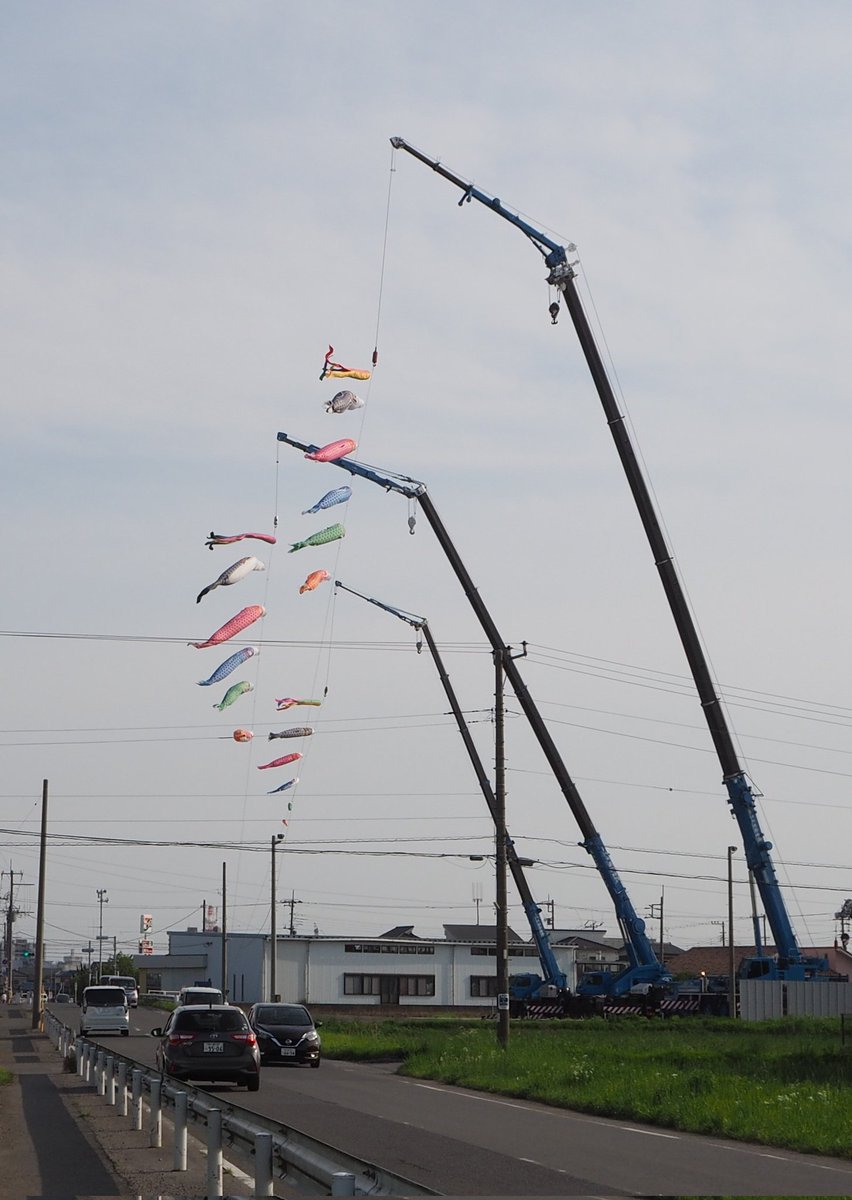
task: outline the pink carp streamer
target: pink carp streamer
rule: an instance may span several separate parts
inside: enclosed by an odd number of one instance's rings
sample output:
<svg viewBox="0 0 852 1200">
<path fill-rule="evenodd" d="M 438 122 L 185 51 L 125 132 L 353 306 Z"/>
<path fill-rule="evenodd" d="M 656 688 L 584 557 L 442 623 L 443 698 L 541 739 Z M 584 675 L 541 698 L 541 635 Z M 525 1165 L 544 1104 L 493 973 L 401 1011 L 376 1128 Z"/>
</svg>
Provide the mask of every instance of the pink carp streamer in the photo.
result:
<svg viewBox="0 0 852 1200">
<path fill-rule="evenodd" d="M 320 462 L 330 462 L 335 461 L 354 452 L 357 448 L 357 442 L 349 437 L 329 443 L 315 451 L 305 453 L 304 458 Z"/>
<path fill-rule="evenodd" d="M 244 608 L 216 631 L 205 641 L 195 643 L 191 642 L 187 644 L 199 649 L 221 644 L 233 637 L 264 616 L 266 609 L 260 605 L 252 605 Z"/>
<path fill-rule="evenodd" d="M 214 546 L 223 545 L 229 545 L 247 539 L 252 539 L 261 540 L 270 544 L 275 545 L 277 540 L 275 536 L 254 532 L 249 532 L 236 535 L 221 535 L 211 531 L 205 544 L 208 548 L 212 550 Z"/>
<path fill-rule="evenodd" d="M 304 757 L 301 752 L 295 752 L 275 759 L 263 765 L 259 765 L 257 769 L 262 770 L 287 765 Z"/>
<path fill-rule="evenodd" d="M 253 737 L 253 732 L 242 728 L 239 728 L 233 731 L 233 739 L 238 742 L 245 743 L 251 741 Z"/>
<path fill-rule="evenodd" d="M 292 697 L 286 697 L 275 700 L 276 706 L 278 712 L 285 711 L 291 707 L 301 705 L 320 707 L 322 702 L 316 699 L 299 699 Z"/>
</svg>

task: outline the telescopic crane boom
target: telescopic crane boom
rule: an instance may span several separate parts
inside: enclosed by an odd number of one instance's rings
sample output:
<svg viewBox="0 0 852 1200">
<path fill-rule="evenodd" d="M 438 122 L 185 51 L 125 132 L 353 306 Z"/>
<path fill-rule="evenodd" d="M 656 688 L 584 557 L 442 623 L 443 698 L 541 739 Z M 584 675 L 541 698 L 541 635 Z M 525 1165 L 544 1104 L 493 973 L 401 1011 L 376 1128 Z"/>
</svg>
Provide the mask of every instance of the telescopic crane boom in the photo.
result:
<svg viewBox="0 0 852 1200">
<path fill-rule="evenodd" d="M 794 980 L 819 978 L 829 972 L 825 958 L 805 955 L 800 948 L 781 893 L 770 852 L 772 847 L 760 827 L 753 791 L 739 760 L 723 708 L 717 693 L 687 600 L 625 421 L 619 407 L 575 285 L 575 271 L 567 256 L 576 246 L 562 246 L 502 206 L 501 201 L 474 187 L 396 136 L 390 142 L 419 160 L 464 192 L 458 205 L 475 199 L 521 230 L 541 253 L 550 272 L 546 281 L 562 293 L 587 363 L 642 522 L 693 678 L 721 768 L 730 806 L 739 827 L 749 869 L 757 885 L 775 944 L 776 956 L 761 953 L 745 963 L 743 973 L 748 976 Z M 755 945 L 761 949 L 758 915 L 754 915 Z"/>
<path fill-rule="evenodd" d="M 423 635 L 445 692 L 463 742 L 491 816 L 499 828 L 497 801 L 484 765 L 474 743 L 466 720 L 426 618 L 410 614 L 350 588 L 336 579 L 335 586 L 380 608 L 404 622 Z M 553 997 L 566 989 L 567 981 L 556 960 L 541 915 L 541 909 L 534 899 L 513 841 L 506 831 L 506 854 L 507 864 L 521 899 L 537 951 L 544 978 L 525 976 L 524 996 Z"/>
<path fill-rule="evenodd" d="M 621 995 L 645 987 L 669 987 L 672 978 L 659 962 L 645 930 L 645 923 L 637 914 L 600 835 L 596 829 L 577 789 L 511 655 L 439 516 L 424 483 L 403 476 L 380 471 L 345 457 L 330 464 L 416 501 L 436 536 L 495 654 L 502 657 L 506 676 L 583 835 L 582 845 L 592 857 L 613 902 L 629 965 L 617 975 L 586 982 L 578 990 L 590 995 L 594 986 L 600 995 Z M 320 447 L 300 442 L 279 431 L 277 439 L 307 453 L 315 453 Z"/>
</svg>

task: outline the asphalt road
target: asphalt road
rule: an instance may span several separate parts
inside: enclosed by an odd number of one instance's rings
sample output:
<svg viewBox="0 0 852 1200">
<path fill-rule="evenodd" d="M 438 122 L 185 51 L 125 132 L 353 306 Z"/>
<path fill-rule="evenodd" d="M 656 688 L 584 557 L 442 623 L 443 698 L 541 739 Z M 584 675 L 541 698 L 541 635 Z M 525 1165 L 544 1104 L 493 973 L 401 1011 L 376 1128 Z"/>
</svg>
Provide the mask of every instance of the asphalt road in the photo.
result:
<svg viewBox="0 0 852 1200">
<path fill-rule="evenodd" d="M 797 1154 L 750 1144 L 678 1133 L 627 1121 L 607 1120 L 527 1102 L 397 1076 L 393 1065 L 362 1065 L 325 1060 L 319 1070 L 286 1066 L 265 1066 L 259 1094 L 227 1087 L 208 1089 L 240 1106 L 262 1113 L 320 1140 L 420 1182 L 445 1195 L 531 1196 L 708 1195 L 751 1196 L 852 1196 L 852 1161 Z M 152 1065 L 155 1043 L 148 1032 L 165 1018 L 161 1013 L 141 1008 L 131 1010 L 131 1037 L 105 1037 L 102 1044 L 139 1061 Z M 54 1011 L 74 1029 L 78 1011 L 61 1007 Z"/>
</svg>

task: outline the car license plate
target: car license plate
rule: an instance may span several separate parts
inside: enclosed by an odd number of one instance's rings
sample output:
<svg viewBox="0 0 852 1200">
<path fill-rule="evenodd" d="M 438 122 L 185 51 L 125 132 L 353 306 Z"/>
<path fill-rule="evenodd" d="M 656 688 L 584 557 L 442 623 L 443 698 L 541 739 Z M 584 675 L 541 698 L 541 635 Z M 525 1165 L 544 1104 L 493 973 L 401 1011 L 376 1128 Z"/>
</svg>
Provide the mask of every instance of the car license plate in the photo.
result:
<svg viewBox="0 0 852 1200">
<path fill-rule="evenodd" d="M 224 1043 L 221 1042 L 203 1043 L 203 1051 L 206 1053 L 224 1052 Z"/>
<path fill-rule="evenodd" d="M 281 1056 L 291 1057 L 295 1056 L 296 1052 L 295 1048 L 289 1047 L 281 1047 Z"/>
</svg>

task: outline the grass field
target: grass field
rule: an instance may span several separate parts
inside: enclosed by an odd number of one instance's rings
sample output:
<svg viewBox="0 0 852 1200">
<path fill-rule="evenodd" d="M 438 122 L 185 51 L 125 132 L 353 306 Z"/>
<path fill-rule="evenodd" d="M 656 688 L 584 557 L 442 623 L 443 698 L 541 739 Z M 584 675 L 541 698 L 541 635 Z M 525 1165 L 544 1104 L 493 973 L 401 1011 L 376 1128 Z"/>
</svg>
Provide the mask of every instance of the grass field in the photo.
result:
<svg viewBox="0 0 852 1200">
<path fill-rule="evenodd" d="M 498 1048 L 494 1024 L 454 1019 L 386 1022 L 326 1021 L 322 1031 L 324 1053 L 332 1057 L 366 1061 L 400 1059 L 401 1073 L 611 1117 L 627 1118 L 672 1128 L 847 1158 L 852 1157 L 852 1045 L 842 1046 L 839 1020 L 789 1019 L 775 1022 L 745 1023 L 719 1019 L 655 1022 L 626 1018 L 607 1021 L 512 1023 L 508 1050 Z"/>
</svg>

